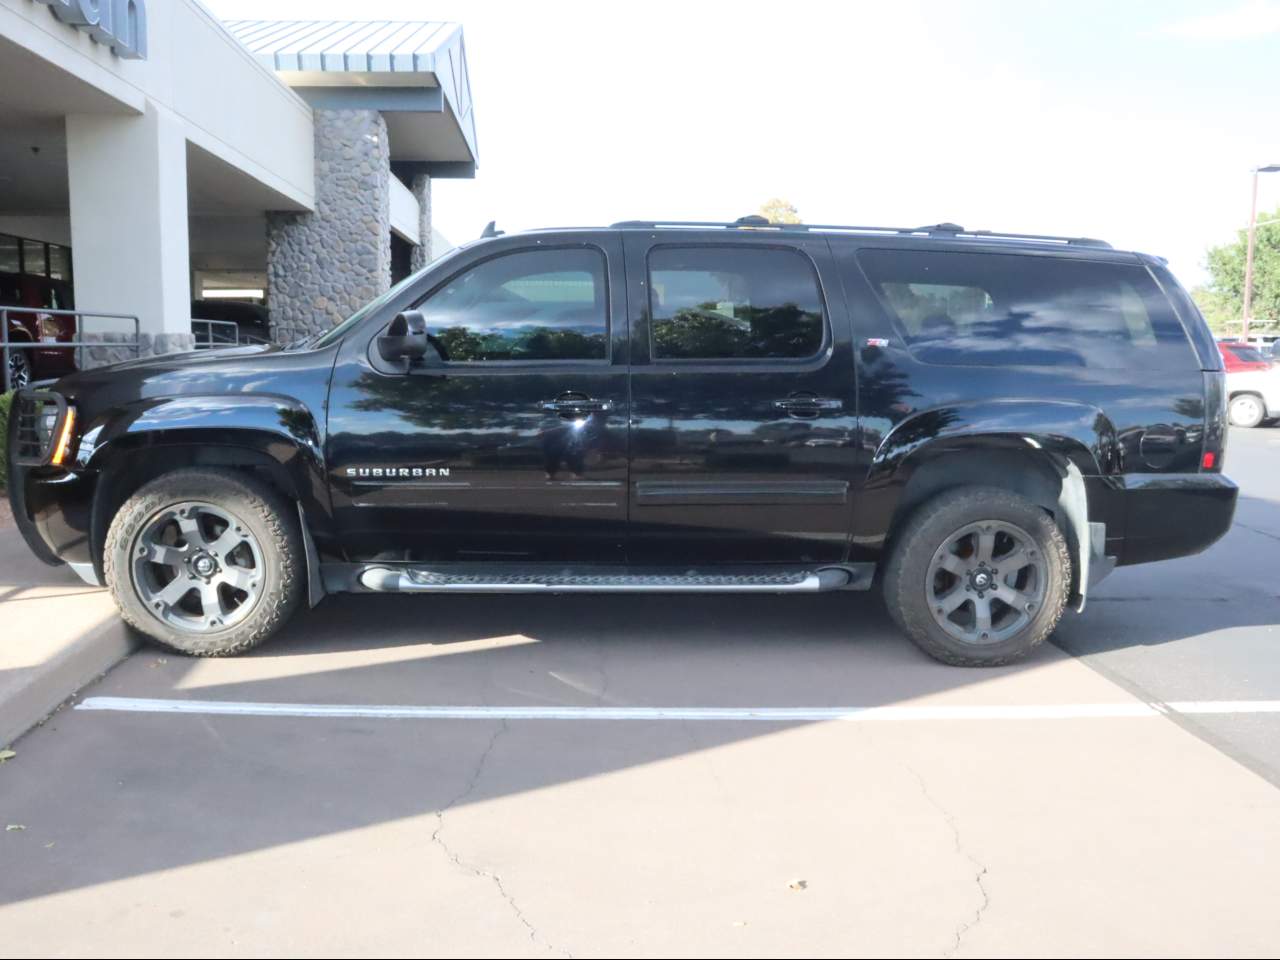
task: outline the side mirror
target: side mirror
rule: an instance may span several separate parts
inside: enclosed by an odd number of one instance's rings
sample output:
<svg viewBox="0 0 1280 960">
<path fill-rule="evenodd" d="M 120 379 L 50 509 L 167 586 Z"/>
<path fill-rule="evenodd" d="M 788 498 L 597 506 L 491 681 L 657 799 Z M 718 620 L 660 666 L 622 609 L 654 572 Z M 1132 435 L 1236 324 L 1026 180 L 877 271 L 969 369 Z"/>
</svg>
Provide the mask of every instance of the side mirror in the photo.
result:
<svg viewBox="0 0 1280 960">
<path fill-rule="evenodd" d="M 424 357 L 433 349 L 429 343 L 425 318 L 421 311 L 409 310 L 396 315 L 387 329 L 377 340 L 377 348 L 382 359 L 389 362 L 405 360 L 411 365 Z"/>
</svg>

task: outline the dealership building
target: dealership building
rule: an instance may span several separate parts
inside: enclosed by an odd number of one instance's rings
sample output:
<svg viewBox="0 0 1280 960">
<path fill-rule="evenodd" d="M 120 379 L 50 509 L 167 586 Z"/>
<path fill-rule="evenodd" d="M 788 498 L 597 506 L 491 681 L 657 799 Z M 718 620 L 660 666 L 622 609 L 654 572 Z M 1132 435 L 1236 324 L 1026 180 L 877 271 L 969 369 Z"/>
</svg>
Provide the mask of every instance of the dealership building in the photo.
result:
<svg viewBox="0 0 1280 960">
<path fill-rule="evenodd" d="M 475 176 L 477 145 L 462 27 L 455 23 L 384 21 L 220 21 L 197 0 L 0 0 L 0 292 L 17 306 L 137 316 L 143 353 L 191 347 L 193 302 L 238 296 L 266 301 L 272 337 L 285 341 L 327 327 L 432 258 L 431 185 L 433 179 Z M 85 319 L 89 337 L 107 337 L 113 321 Z"/>
</svg>

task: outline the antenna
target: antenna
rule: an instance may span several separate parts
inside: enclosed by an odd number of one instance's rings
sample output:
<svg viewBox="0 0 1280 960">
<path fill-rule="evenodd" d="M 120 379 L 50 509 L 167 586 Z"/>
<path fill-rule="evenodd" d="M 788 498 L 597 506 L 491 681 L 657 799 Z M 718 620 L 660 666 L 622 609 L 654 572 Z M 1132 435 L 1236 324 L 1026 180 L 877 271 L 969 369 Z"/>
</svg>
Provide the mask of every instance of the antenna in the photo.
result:
<svg viewBox="0 0 1280 960">
<path fill-rule="evenodd" d="M 484 228 L 481 234 L 481 239 L 493 238 L 503 235 L 504 231 L 501 231 L 496 228 L 496 220 L 490 220 Z"/>
</svg>

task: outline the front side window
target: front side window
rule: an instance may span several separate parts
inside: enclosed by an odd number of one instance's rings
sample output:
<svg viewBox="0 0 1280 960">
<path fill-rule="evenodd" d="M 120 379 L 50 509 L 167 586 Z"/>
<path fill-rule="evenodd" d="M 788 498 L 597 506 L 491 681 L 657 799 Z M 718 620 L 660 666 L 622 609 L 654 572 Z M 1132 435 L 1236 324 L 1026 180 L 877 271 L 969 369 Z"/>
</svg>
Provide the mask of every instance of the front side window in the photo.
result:
<svg viewBox="0 0 1280 960">
<path fill-rule="evenodd" d="M 1140 364 L 1182 367 L 1193 360 L 1185 334 L 1166 300 L 1146 270 L 1137 265 L 1045 256 L 913 251 L 863 250 L 856 257 L 914 356 L 922 361 L 939 364 L 1062 366 L 1137 369 Z"/>
<path fill-rule="evenodd" d="M 649 256 L 652 357 L 656 360 L 769 360 L 802 359 L 816 356 L 824 341 L 824 318 L 821 295 L 814 269 L 803 255 L 790 249 L 733 247 L 655 248 Z"/>
<path fill-rule="evenodd" d="M 427 319 L 427 327 L 448 362 L 540 360 L 605 360 L 608 355 L 608 308 L 605 258 L 599 250 L 579 248 L 550 248 L 509 253 L 486 260 L 449 281 L 419 305 Z"/>
</svg>

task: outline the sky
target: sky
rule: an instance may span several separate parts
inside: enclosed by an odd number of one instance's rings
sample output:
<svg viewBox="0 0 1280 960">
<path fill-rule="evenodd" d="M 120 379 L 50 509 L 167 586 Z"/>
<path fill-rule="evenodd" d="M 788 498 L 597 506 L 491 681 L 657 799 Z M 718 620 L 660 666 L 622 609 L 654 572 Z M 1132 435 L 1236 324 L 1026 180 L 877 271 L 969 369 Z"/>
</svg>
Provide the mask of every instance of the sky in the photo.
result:
<svg viewBox="0 0 1280 960">
<path fill-rule="evenodd" d="M 221 18 L 454 20 L 464 25 L 480 153 L 476 179 L 434 181 L 434 225 L 455 243 L 474 238 L 491 218 L 503 229 L 604 224 L 624 219 L 732 219 L 755 211 L 772 196 L 788 199 L 806 222 L 906 226 L 952 221 L 974 229 L 1101 237 L 1116 246 L 1164 255 L 1187 285 L 1203 282 L 1206 247 L 1228 241 L 1248 222 L 1252 168 L 1280 161 L 1280 0 L 1058 0 L 901 0 L 773 3 L 647 0 L 645 4 L 451 0 L 202 0 Z M 1260 178 L 1259 209 L 1280 208 L 1280 172 Z"/>
</svg>

